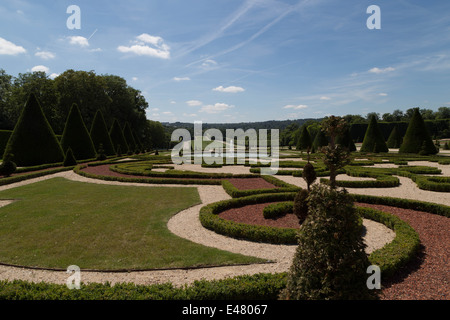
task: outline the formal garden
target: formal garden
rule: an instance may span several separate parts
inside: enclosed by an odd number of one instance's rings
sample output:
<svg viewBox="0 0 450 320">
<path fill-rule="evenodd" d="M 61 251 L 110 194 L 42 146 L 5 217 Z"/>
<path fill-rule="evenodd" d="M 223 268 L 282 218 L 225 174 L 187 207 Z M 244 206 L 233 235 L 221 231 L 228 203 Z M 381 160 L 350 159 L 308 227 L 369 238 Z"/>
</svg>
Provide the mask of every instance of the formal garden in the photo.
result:
<svg viewBox="0 0 450 320">
<path fill-rule="evenodd" d="M 130 124 L 115 120 L 109 129 L 101 111 L 96 111 L 89 130 L 77 105 L 72 104 L 61 136 L 56 136 L 35 96 L 31 94 L 14 128 L 5 139 L 0 178 L 0 299 L 150 299 L 179 300 L 228 299 L 345 300 L 349 299 L 424 300 L 449 299 L 450 205 L 450 152 L 431 139 L 420 113 L 416 110 L 403 137 L 395 127 L 386 142 L 381 133 L 375 116 L 371 118 L 362 143 L 355 143 L 349 134 L 349 127 L 342 118 L 332 116 L 321 122 L 321 130 L 313 137 L 304 129 L 295 148 L 281 148 L 277 173 L 273 175 L 260 174 L 270 164 L 246 159 L 245 164 L 173 164 L 170 150 L 150 150 L 142 145 Z M 71 265 L 80 266 L 82 283 L 80 289 L 68 289 L 66 268 Z M 381 273 L 381 289 L 369 289 L 367 268 L 372 265 L 378 266 Z"/>
</svg>

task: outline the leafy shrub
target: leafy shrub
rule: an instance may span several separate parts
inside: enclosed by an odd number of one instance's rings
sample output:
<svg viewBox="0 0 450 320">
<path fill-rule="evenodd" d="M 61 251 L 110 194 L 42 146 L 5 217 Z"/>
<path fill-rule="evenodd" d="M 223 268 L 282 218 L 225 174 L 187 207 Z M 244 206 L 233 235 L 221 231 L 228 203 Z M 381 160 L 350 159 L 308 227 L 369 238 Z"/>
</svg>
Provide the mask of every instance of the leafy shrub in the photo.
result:
<svg viewBox="0 0 450 320">
<path fill-rule="evenodd" d="M 286 299 L 299 300 L 325 300 L 372 299 L 376 297 L 374 292 L 368 289 L 366 283 L 367 276 L 366 271 L 370 263 L 364 250 L 365 246 L 361 234 L 361 227 L 358 215 L 353 205 L 352 199 L 347 192 L 335 190 L 321 184 L 313 186 L 309 198 L 309 215 L 302 225 L 298 235 L 298 245 L 293 263 L 288 274 L 287 286 L 280 297 Z"/>
<path fill-rule="evenodd" d="M 381 152 L 387 152 L 389 151 L 383 136 L 379 128 L 378 123 L 375 116 L 371 116 L 370 120 L 360 151 L 363 152 L 372 152 L 376 153 Z"/>
<path fill-rule="evenodd" d="M 424 121 L 420 113 L 418 108 L 414 108 L 414 113 L 410 121 L 401 146 L 399 150 L 400 153 L 417 153 L 421 152 L 423 154 L 436 154 L 437 152 Z"/>
<path fill-rule="evenodd" d="M 98 148 L 101 143 L 104 150 L 105 155 L 110 156 L 115 155 L 116 153 L 113 143 L 110 136 L 101 110 L 98 110 L 95 115 L 91 126 L 90 133 L 94 146 Z M 96 151 L 99 153 L 99 150 Z"/>
<path fill-rule="evenodd" d="M 304 167 L 302 172 L 302 176 L 305 181 L 306 181 L 307 185 L 307 189 L 310 190 L 310 186 L 314 183 L 317 177 L 314 167 L 309 161 Z"/>
<path fill-rule="evenodd" d="M 71 148 L 69 147 L 67 150 L 63 164 L 64 167 L 73 166 L 77 165 L 77 163 L 76 158 L 75 158 Z"/>
<path fill-rule="evenodd" d="M 80 160 L 85 159 L 90 159 L 96 156 L 95 148 L 89 133 L 83 121 L 81 113 L 77 104 L 73 104 L 70 110 L 65 126 L 61 140 L 61 145 L 64 152 L 67 152 L 68 148 L 71 148 L 75 158 Z"/>
<path fill-rule="evenodd" d="M 13 160 L 17 166 L 31 166 L 51 163 L 62 162 L 64 158 L 62 149 L 37 100 L 34 94 L 31 94 L 28 99 L 25 105 L 7 144 L 4 155 L 13 154 L 14 156 Z"/>
<path fill-rule="evenodd" d="M 309 191 L 304 189 L 301 189 L 296 195 L 294 199 L 293 212 L 295 214 L 298 219 L 300 224 L 304 222 L 308 215 L 308 204 L 307 200 L 309 195 Z"/>
<path fill-rule="evenodd" d="M 7 177 L 8 177 L 13 173 L 15 172 L 17 168 L 16 164 L 12 161 L 13 155 L 11 154 L 6 154 L 3 161 L 0 165 L 0 175 Z"/>
</svg>

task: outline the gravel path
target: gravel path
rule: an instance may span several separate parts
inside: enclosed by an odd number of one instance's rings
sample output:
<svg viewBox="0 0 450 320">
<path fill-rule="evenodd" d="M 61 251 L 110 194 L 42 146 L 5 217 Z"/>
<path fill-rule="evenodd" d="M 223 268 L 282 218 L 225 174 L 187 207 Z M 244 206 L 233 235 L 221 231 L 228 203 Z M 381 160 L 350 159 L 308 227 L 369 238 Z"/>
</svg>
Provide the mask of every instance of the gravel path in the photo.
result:
<svg viewBox="0 0 450 320">
<path fill-rule="evenodd" d="M 230 266 L 183 270 L 169 270 L 117 273 L 95 272 L 82 272 L 82 281 L 86 283 L 93 282 L 104 282 L 108 281 L 113 284 L 120 282 L 133 282 L 139 284 L 149 284 L 171 282 L 175 285 L 181 285 L 202 279 L 212 280 L 246 274 L 253 274 L 263 272 L 283 272 L 289 269 L 295 250 L 295 246 L 265 244 L 233 239 L 219 235 L 202 227 L 198 219 L 199 210 L 203 206 L 210 203 L 231 198 L 220 186 L 208 186 L 202 185 L 197 187 L 202 203 L 181 212 L 174 216 L 168 223 L 169 230 L 179 236 L 200 244 L 236 253 L 258 257 L 272 262 L 273 263 L 238 266 Z M 21 279 L 36 282 L 44 281 L 54 283 L 64 284 L 68 276 L 65 272 L 42 270 L 36 270 L 6 266 L 0 266 L 0 280 L 8 280 Z M 175 185 L 164 185 L 160 184 L 154 185 L 135 183 L 125 183 L 93 179 L 80 176 L 71 171 L 54 174 L 0 187 L 0 191 L 56 177 L 63 177 L 70 180 L 84 182 L 103 184 L 136 186 L 145 187 L 161 186 L 174 187 Z M 380 248 L 393 239 L 394 233 L 383 225 L 375 222 L 365 221 L 365 225 L 367 229 L 366 238 L 368 252 Z M 8 201 L 1 201 L 0 206 L 7 205 Z M 193 187 L 184 185 L 176 185 L 183 187 Z"/>
</svg>

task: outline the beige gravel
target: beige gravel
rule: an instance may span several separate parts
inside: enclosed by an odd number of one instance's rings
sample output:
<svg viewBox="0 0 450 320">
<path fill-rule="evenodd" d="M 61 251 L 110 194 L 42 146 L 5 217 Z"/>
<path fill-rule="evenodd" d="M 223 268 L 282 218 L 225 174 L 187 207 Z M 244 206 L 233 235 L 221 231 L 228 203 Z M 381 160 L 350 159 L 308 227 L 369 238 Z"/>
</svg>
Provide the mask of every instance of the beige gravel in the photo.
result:
<svg viewBox="0 0 450 320">
<path fill-rule="evenodd" d="M 290 267 L 296 246 L 263 244 L 234 239 L 219 235 L 202 227 L 198 219 L 199 210 L 203 206 L 210 203 L 231 198 L 220 186 L 202 186 L 196 186 L 203 204 L 189 208 L 175 215 L 168 223 L 169 230 L 179 236 L 200 244 L 241 254 L 258 257 L 272 262 L 271 263 L 247 265 L 243 266 L 229 266 L 188 270 L 169 270 L 119 273 L 93 272 L 82 272 L 81 279 L 83 283 L 97 282 L 102 283 L 107 281 L 113 284 L 120 282 L 133 282 L 139 284 L 149 284 L 171 282 L 176 286 L 191 283 L 196 280 L 205 279 L 209 280 L 218 279 L 240 275 L 264 272 L 280 272 L 287 271 Z M 5 266 L 0 266 L 0 280 L 9 280 L 20 279 L 35 282 L 46 282 L 64 284 L 68 276 L 65 272 L 29 269 Z M 368 253 L 382 247 L 393 240 L 395 233 L 381 224 L 364 219 L 364 225 L 366 229 L 365 241 L 368 246 L 366 250 Z M 92 179 L 80 176 L 70 171 L 28 180 L 0 187 L 0 191 L 56 177 L 63 177 L 69 180 L 101 184 L 122 185 L 146 187 L 160 186 L 174 187 L 175 185 L 153 185 L 134 183 L 125 183 Z M 227 166 L 222 169 L 236 169 L 232 173 L 240 172 L 243 167 L 231 167 Z M 0 206 L 8 205 L 9 201 L 1 201 Z M 296 184 L 304 179 L 296 178 Z M 193 187 L 184 185 L 176 185 L 178 187 Z"/>
</svg>

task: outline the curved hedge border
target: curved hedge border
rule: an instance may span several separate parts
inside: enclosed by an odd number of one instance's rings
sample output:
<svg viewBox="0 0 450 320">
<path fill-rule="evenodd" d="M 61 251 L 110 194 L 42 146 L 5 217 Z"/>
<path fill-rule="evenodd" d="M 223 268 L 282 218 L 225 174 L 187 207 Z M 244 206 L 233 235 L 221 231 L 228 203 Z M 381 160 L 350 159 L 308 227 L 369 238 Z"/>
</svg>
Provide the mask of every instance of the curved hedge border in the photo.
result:
<svg viewBox="0 0 450 320">
<path fill-rule="evenodd" d="M 226 210 L 243 206 L 274 201 L 288 201 L 294 199 L 296 193 L 286 193 L 284 194 L 271 194 L 221 201 L 203 207 L 200 212 L 200 220 L 203 226 L 220 234 L 239 239 L 260 242 L 266 242 L 274 244 L 296 244 L 297 229 L 279 228 L 263 226 L 250 225 L 242 223 L 238 223 L 220 218 L 218 214 Z M 396 234 L 395 239 L 384 247 L 373 252 L 368 256 L 371 263 L 379 266 L 383 275 L 389 277 L 397 270 L 411 260 L 416 254 L 420 247 L 420 240 L 416 231 L 405 222 L 396 216 L 374 209 L 357 207 L 358 212 L 365 218 L 379 222 L 394 230 Z"/>
<path fill-rule="evenodd" d="M 276 177 L 269 175 L 263 175 L 259 176 L 252 176 L 253 178 L 258 177 L 262 178 L 273 185 L 277 188 L 265 189 L 260 189 L 240 190 L 233 185 L 232 183 L 227 180 L 222 180 L 222 186 L 227 193 L 233 198 L 247 197 L 248 196 L 259 194 L 277 193 L 296 192 L 300 190 L 300 188 L 291 184 L 285 182 L 276 178 Z"/>
<path fill-rule="evenodd" d="M 289 213 L 293 213 L 293 201 L 288 201 L 290 202 L 284 202 L 271 204 L 267 206 L 263 209 L 263 215 L 265 219 L 275 219 L 284 216 Z"/>
</svg>

